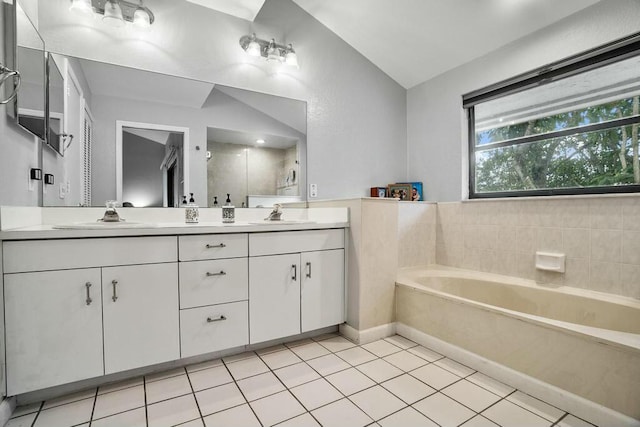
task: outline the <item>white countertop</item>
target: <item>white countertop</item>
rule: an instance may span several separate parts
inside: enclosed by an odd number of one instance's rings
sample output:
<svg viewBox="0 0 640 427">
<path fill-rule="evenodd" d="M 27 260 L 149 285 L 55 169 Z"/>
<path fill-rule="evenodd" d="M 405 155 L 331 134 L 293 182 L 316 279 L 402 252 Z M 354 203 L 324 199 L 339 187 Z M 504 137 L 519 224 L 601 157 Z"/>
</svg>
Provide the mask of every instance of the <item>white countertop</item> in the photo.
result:
<svg viewBox="0 0 640 427">
<path fill-rule="evenodd" d="M 286 223 L 282 224 L 272 223 L 256 225 L 248 222 L 238 221 L 231 224 L 225 224 L 221 222 L 202 222 L 195 224 L 190 224 L 173 222 L 149 224 L 149 228 L 138 227 L 134 228 L 77 229 L 57 229 L 52 225 L 37 225 L 0 231 L 0 240 L 20 240 L 74 238 L 103 237 L 174 235 L 260 232 L 307 230 L 334 228 L 344 228 L 349 226 L 348 222 L 341 221 L 335 222 L 330 221 L 295 223 L 297 224 Z"/>
</svg>

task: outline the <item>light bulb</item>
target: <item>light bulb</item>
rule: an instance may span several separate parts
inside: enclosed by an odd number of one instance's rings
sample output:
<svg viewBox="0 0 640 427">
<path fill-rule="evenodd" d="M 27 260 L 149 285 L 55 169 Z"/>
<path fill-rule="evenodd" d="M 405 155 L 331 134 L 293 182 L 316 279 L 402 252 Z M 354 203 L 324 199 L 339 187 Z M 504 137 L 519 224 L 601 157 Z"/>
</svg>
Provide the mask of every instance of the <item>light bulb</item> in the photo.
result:
<svg viewBox="0 0 640 427">
<path fill-rule="evenodd" d="M 69 10 L 79 15 L 86 17 L 91 17 L 93 14 L 93 9 L 91 4 L 91 0 L 72 0 L 72 4 L 69 8 Z"/>
<path fill-rule="evenodd" d="M 117 0 L 107 0 L 104 7 L 104 15 L 102 19 L 105 23 L 111 26 L 116 27 L 122 27 L 125 23 L 120 5 L 119 5 Z"/>
<path fill-rule="evenodd" d="M 296 53 L 293 49 L 291 44 L 290 43 L 287 47 L 285 55 L 285 64 L 294 68 L 299 68 L 299 66 Z"/>
<path fill-rule="evenodd" d="M 280 62 L 282 61 L 282 57 L 280 53 L 280 49 L 277 47 L 275 43 L 275 39 L 271 39 L 267 51 L 267 61 L 276 61 Z"/>
<path fill-rule="evenodd" d="M 141 28 L 146 29 L 150 28 L 151 24 L 151 18 L 147 10 L 142 7 L 138 7 L 134 14 L 133 20 L 133 24 L 137 27 Z"/>
</svg>

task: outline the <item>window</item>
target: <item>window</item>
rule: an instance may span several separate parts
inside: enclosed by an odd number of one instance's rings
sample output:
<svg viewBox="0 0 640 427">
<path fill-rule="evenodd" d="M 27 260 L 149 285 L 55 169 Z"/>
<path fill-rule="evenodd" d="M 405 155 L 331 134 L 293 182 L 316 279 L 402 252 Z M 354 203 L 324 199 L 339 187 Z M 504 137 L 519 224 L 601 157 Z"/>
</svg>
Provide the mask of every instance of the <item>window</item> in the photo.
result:
<svg viewBox="0 0 640 427">
<path fill-rule="evenodd" d="M 640 124 L 640 33 L 627 38 L 463 96 L 463 105 L 467 109 L 469 121 L 469 172 L 470 198 L 622 192 L 640 192 L 639 128 Z"/>
</svg>

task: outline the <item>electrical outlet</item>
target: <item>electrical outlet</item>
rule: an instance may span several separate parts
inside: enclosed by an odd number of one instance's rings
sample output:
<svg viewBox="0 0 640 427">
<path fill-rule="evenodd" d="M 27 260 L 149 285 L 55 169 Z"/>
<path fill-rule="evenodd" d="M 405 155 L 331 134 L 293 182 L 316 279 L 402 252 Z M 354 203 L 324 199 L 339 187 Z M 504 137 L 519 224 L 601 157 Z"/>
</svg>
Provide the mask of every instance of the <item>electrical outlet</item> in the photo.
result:
<svg viewBox="0 0 640 427">
<path fill-rule="evenodd" d="M 310 188 L 309 195 L 310 198 L 316 198 L 318 195 L 318 191 L 317 184 L 310 184 Z"/>
</svg>

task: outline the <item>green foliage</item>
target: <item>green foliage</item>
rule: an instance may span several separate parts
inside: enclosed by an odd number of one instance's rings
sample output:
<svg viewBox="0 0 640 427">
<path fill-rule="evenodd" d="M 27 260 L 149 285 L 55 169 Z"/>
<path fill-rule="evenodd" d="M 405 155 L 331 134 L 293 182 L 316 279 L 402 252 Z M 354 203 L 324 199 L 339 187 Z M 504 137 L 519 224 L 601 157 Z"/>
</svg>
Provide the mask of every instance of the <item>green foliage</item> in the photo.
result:
<svg viewBox="0 0 640 427">
<path fill-rule="evenodd" d="M 576 133 L 565 137 L 545 139 L 535 142 L 476 152 L 476 193 L 486 192 L 585 187 L 639 184 L 638 179 L 634 180 L 634 167 L 639 168 L 633 157 L 634 148 L 638 150 L 637 124 L 624 128 L 619 127 L 586 133 Z M 637 96 L 634 109 L 634 98 L 627 98 L 608 103 L 491 129 L 476 133 L 476 141 L 479 146 L 489 143 L 503 141 L 530 135 L 539 135 L 567 128 L 575 128 L 589 124 L 603 122 L 637 114 Z"/>
</svg>

